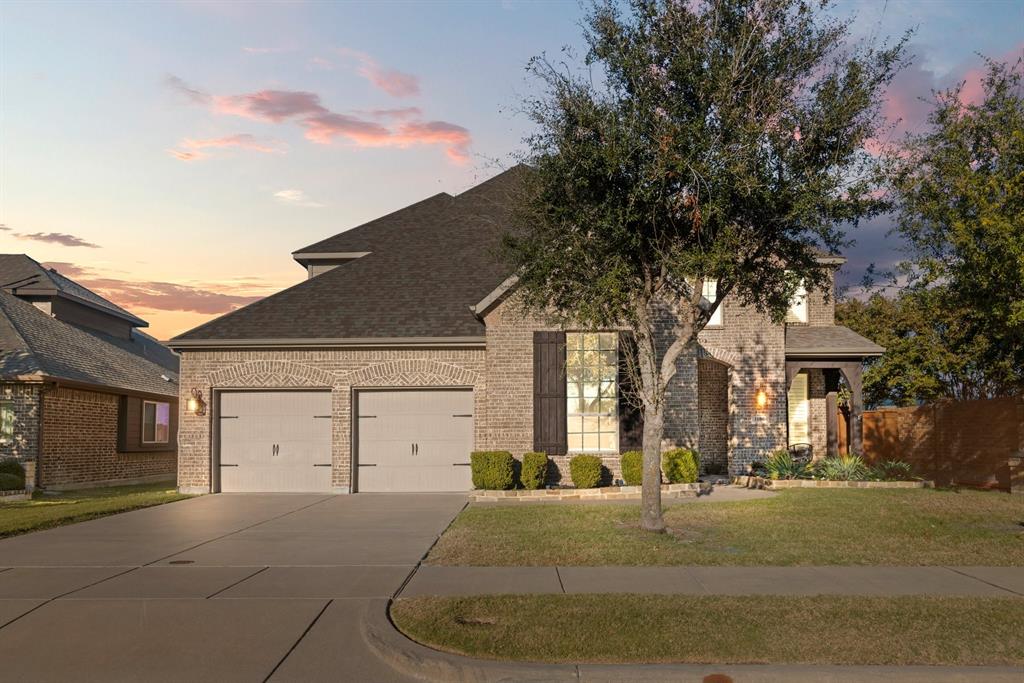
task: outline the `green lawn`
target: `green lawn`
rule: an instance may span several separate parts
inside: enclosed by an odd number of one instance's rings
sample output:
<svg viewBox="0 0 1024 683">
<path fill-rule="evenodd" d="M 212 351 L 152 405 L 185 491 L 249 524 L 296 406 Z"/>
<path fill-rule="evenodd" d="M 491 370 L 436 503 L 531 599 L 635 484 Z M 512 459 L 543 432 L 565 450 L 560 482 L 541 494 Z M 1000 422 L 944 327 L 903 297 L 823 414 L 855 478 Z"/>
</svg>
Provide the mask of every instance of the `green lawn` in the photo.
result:
<svg viewBox="0 0 1024 683">
<path fill-rule="evenodd" d="M 153 484 L 77 490 L 53 495 L 35 494 L 32 500 L 0 503 L 0 538 L 82 521 L 130 510 L 153 506 L 190 497 L 176 492 L 173 483 L 161 482 Z"/>
<path fill-rule="evenodd" d="M 413 639 L 437 649 L 483 658 L 561 662 L 624 662 L 837 664 L 1024 665 L 1024 598 L 969 598 L 761 597 L 755 598 L 628 595 L 546 595 L 398 599 L 390 611 L 397 626 Z"/>
<path fill-rule="evenodd" d="M 528 565 L 961 565 L 1024 566 L 1024 503 L 1019 497 L 995 492 L 932 490 L 786 490 L 769 499 L 738 502 L 676 504 L 666 508 L 665 517 L 671 533 L 661 535 L 644 532 L 638 528 L 638 505 L 553 504 L 521 505 L 472 505 L 462 512 L 432 550 L 427 561 L 432 564 L 492 566 Z"/>
</svg>

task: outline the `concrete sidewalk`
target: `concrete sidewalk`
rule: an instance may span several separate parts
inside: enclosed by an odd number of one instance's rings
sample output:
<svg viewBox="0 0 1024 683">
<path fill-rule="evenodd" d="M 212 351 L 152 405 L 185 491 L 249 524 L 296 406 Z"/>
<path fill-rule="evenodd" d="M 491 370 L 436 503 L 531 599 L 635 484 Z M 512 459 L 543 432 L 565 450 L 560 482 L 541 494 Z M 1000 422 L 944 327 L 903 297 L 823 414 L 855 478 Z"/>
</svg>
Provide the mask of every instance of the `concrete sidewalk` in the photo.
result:
<svg viewBox="0 0 1024 683">
<path fill-rule="evenodd" d="M 889 596 L 914 595 L 998 597 L 1024 597 L 1024 567 L 916 567 L 845 566 L 789 567 L 684 566 L 672 567 L 478 567 L 425 565 L 419 567 L 401 592 L 400 597 L 433 595 L 454 596 L 493 594 L 624 593 L 710 595 L 781 595 L 800 596 L 823 595 Z"/>
</svg>

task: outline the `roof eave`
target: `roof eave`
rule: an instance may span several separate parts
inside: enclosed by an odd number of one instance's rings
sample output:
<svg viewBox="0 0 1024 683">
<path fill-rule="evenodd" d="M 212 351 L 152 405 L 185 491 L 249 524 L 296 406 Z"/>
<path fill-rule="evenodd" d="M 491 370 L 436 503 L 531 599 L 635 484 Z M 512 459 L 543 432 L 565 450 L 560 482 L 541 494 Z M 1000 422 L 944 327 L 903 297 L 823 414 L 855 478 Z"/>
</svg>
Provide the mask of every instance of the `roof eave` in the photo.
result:
<svg viewBox="0 0 1024 683">
<path fill-rule="evenodd" d="M 491 310 L 505 299 L 515 288 L 518 284 L 518 278 L 515 274 L 507 278 L 478 303 L 469 307 L 475 316 L 482 321 L 484 316 Z"/>
<path fill-rule="evenodd" d="M 101 305 L 84 298 L 54 288 L 32 287 L 18 287 L 13 295 L 20 297 L 25 296 L 58 297 L 120 319 L 130 323 L 135 327 L 149 327 L 148 322 L 127 312 L 121 312 Z"/>
<path fill-rule="evenodd" d="M 373 252 L 367 251 L 337 252 L 312 252 L 302 250 L 292 253 L 292 258 L 301 265 L 308 266 L 311 262 L 327 260 L 352 260 L 364 257 Z"/>
<path fill-rule="evenodd" d="M 885 349 L 880 347 L 878 348 L 824 348 L 786 349 L 785 355 L 787 359 L 812 359 L 835 358 L 857 358 L 878 357 L 884 354 Z"/>
<path fill-rule="evenodd" d="M 223 348 L 242 349 L 287 348 L 475 348 L 485 347 L 486 338 L 477 336 L 468 337 L 379 337 L 357 338 L 277 338 L 255 339 L 174 339 L 165 344 L 175 350 L 219 349 Z"/>
</svg>

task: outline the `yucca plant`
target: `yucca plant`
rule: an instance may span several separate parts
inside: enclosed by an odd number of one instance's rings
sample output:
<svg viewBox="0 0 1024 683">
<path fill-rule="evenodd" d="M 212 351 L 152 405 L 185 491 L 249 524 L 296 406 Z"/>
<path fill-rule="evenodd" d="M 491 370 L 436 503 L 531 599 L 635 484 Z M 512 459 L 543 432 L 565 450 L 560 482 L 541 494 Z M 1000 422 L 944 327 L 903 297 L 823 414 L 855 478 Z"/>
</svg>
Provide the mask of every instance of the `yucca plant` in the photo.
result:
<svg viewBox="0 0 1024 683">
<path fill-rule="evenodd" d="M 871 471 L 874 478 L 883 481 L 904 481 L 912 479 L 912 469 L 910 465 L 902 460 L 892 459 L 877 463 L 872 467 Z"/>
<path fill-rule="evenodd" d="M 808 476 L 810 472 L 807 464 L 795 461 L 791 453 L 787 450 L 778 450 L 771 454 L 765 462 L 764 466 L 768 473 L 770 479 L 795 479 L 804 478 Z"/>
<path fill-rule="evenodd" d="M 871 470 L 859 455 L 843 455 L 836 457 L 830 457 L 820 460 L 815 467 L 815 475 L 818 479 L 840 481 L 862 481 L 868 479 L 871 474 Z"/>
</svg>

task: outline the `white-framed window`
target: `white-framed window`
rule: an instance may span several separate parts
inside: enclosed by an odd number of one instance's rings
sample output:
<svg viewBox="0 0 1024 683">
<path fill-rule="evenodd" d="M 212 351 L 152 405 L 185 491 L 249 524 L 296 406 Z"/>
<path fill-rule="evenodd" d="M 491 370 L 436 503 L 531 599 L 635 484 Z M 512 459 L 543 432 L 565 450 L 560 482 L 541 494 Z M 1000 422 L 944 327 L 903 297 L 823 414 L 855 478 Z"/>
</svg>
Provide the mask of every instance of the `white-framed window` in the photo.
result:
<svg viewBox="0 0 1024 683">
<path fill-rule="evenodd" d="M 567 438 L 568 450 L 572 453 L 614 453 L 618 451 L 618 334 L 614 332 L 566 332 Z"/>
<path fill-rule="evenodd" d="M 717 280 L 711 279 L 705 279 L 703 287 L 703 297 L 713 304 L 717 299 Z M 721 326 L 723 323 L 723 310 L 724 306 L 720 304 L 712 315 L 707 324 L 709 326 Z"/>
<path fill-rule="evenodd" d="M 148 444 L 159 443 L 168 443 L 170 431 L 170 407 L 168 402 L 143 401 L 142 412 L 142 430 L 141 441 Z"/>
<path fill-rule="evenodd" d="M 808 300 L 807 291 L 803 281 L 801 281 L 795 292 L 786 317 L 786 322 L 797 323 L 808 323 Z"/>
<path fill-rule="evenodd" d="M 789 433 L 789 445 L 809 443 L 810 439 L 809 421 L 810 417 L 810 409 L 808 389 L 808 376 L 806 372 L 799 372 L 793 379 L 787 397 Z"/>
<path fill-rule="evenodd" d="M 12 401 L 0 401 L 0 443 L 9 443 L 13 441 L 14 437 L 15 416 L 14 411 L 14 405 Z"/>
</svg>

